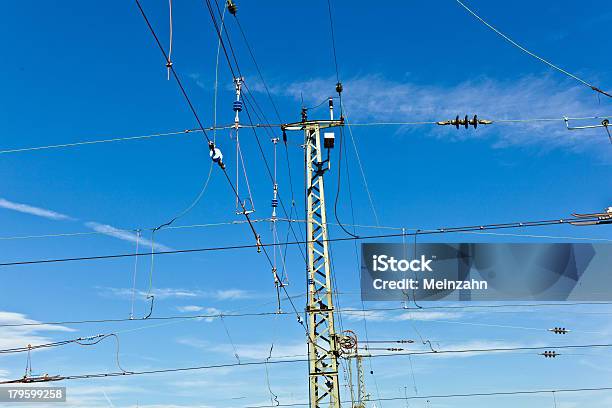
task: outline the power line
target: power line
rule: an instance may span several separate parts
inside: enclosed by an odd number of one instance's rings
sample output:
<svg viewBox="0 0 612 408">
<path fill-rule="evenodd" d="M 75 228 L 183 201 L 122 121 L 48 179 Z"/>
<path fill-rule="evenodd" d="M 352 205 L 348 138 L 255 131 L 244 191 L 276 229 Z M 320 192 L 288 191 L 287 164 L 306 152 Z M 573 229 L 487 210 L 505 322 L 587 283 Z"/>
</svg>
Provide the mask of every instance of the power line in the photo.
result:
<svg viewBox="0 0 612 408">
<path fill-rule="evenodd" d="M 20 148 L 0 150 L 0 154 L 6 154 L 55 149 L 118 142 L 147 139 L 151 139 L 168 136 L 176 136 L 193 133 L 201 132 L 201 129 L 188 129 L 182 130 L 133 136 L 81 141 L 70 143 L 36 146 Z M 569 120 L 577 121 L 584 120 L 611 119 L 612 115 L 607 115 L 603 116 L 578 117 L 556 118 L 538 118 L 516 119 L 494 119 L 490 121 L 493 123 L 518 123 L 541 122 L 555 122 Z M 381 126 L 404 126 L 427 125 L 437 125 L 437 121 L 391 121 L 387 122 L 344 123 L 348 127 Z M 279 128 L 282 124 L 260 123 L 253 123 L 246 125 L 239 125 L 240 128 Z M 210 126 L 205 128 L 206 131 L 210 131 L 230 129 L 236 125 L 221 125 L 219 126 Z"/>
<path fill-rule="evenodd" d="M 199 127 L 210 146 L 212 142 L 207 133 L 201 121 L 197 112 L 180 80 L 180 79 L 173 66 L 170 64 L 169 68 L 172 73 L 175 80 L 180 89 L 182 94 L 190 109 Z M 220 167 L 225 177 L 237 200 L 241 205 L 243 210 L 243 214 L 252 232 L 257 243 L 255 247 L 261 248 L 260 236 L 257 232 L 243 203 L 239 196 L 235 186 L 231 180 L 225 168 L 221 165 Z M 140 12 L 157 44 L 159 49 L 167 63 L 170 62 L 165 50 L 152 26 L 149 21 L 141 5 L 139 0 L 135 0 Z M 271 262 L 268 254 L 264 246 L 263 251 L 269 262 Z M 211 10 L 211 16 L 214 20 L 212 9 Z M 154 251 L 152 250 L 150 255 L 154 255 Z M 219 32 L 219 38 L 221 38 L 221 34 Z M 227 37 L 227 30 L 225 30 L 226 35 Z M 210 5 L 209 0 L 206 1 Z"/>
<path fill-rule="evenodd" d="M 298 359 L 291 359 L 254 361 L 208 365 L 161 369 L 138 371 L 128 371 L 96 373 L 49 377 L 49 381 L 56 381 L 113 377 L 142 375 L 175 372 L 193 371 L 217 368 L 223 368 L 243 366 L 253 366 L 269 364 L 283 364 L 308 362 L 308 359 L 300 358 Z M 444 354 L 491 353 L 531 351 L 550 349 L 576 349 L 599 348 L 607 348 L 612 347 L 612 344 L 584 344 L 582 345 L 542 346 L 534 347 L 483 348 L 448 350 L 418 351 L 403 353 L 377 354 L 369 356 L 369 358 L 376 358 L 393 357 L 413 355 L 440 355 Z M 0 384 L 5 384 L 27 382 L 25 379 L 0 381 Z"/>
<path fill-rule="evenodd" d="M 242 205 L 243 213 L 246 219 L 249 220 L 249 225 L 257 241 L 256 248 L 264 253 L 266 259 L 273 271 L 275 266 L 267 250 L 267 246 L 274 246 L 278 245 L 277 243 L 269 244 L 263 244 L 260 237 L 255 230 L 254 225 L 250 222 L 250 218 L 243 203 Z M 231 72 L 234 79 L 237 79 L 228 53 L 216 20 L 215 14 L 210 0 L 206 0 L 206 4 L 212 21 L 219 39 L 220 40 Z M 289 294 L 285 285 L 279 286 L 287 296 L 289 302 L 295 313 L 298 322 L 308 334 L 307 326 L 303 322 L 299 313 Z M 223 19 L 220 23 L 224 29 L 225 34 L 238 74 L 243 77 L 227 30 Z M 272 175 L 256 131 L 253 126 L 253 131 L 256 137 L 257 142 L 273 184 L 275 181 Z M 281 197 L 279 195 L 279 201 L 286 217 L 288 216 Z M 247 116 L 251 124 L 253 123 L 248 109 L 246 109 Z M 246 93 L 242 96 L 246 104 L 250 102 L 246 97 Z M 290 222 L 289 226 L 297 240 L 292 224 Z M 221 14 L 217 0 L 215 0 L 217 11 Z M 231 183 L 230 184 L 238 198 L 237 191 Z M 305 260 L 306 259 L 300 247 L 298 246 Z M 234 11 L 230 10 L 233 15 L 236 10 L 234 4 Z M 227 180 L 230 181 L 228 176 L 224 169 Z M 253 103 L 258 106 L 254 98 Z M 248 92 L 248 87 L 245 83 L 245 87 Z M 262 111 L 265 121 L 265 116 Z"/>
<path fill-rule="evenodd" d="M 222 45 L 228 66 L 232 74 L 233 78 L 237 78 L 230 57 L 222 37 L 210 0 L 206 0 L 206 4 L 211 18 L 219 39 Z M 244 84 L 246 91 L 243 95 L 245 103 L 245 108 L 252 105 L 254 114 L 261 120 L 262 116 L 264 121 L 269 125 L 264 128 L 272 127 L 259 106 L 256 101 L 245 82 Z M 251 118 L 250 109 L 245 110 L 256 140 L 258 148 L 263 160 L 268 174 L 272 182 L 275 183 L 267 158 L 264 152 L 255 126 Z M 242 75 L 227 28 L 225 26 L 224 21 L 221 21 L 230 51 L 239 76 L 242 77 Z M 288 214 L 283 200 L 281 195 L 279 195 L 279 202 L 286 218 L 291 218 Z M 289 227 L 296 241 L 298 241 L 298 237 L 293 228 L 293 226 L 290 222 Z M 298 246 L 301 254 L 306 262 L 306 257 L 301 247 Z M 265 253 L 272 267 L 272 263 L 267 253 Z M 257 111 L 256 106 L 261 112 L 261 117 Z M 217 1 L 215 0 L 218 11 L 219 7 Z M 251 97 L 247 97 L 247 92 Z M 282 289 L 286 291 L 287 288 Z"/>
<path fill-rule="evenodd" d="M 258 75 L 267 94 L 269 100 L 275 112 L 277 118 L 281 123 L 282 121 L 276 104 L 272 97 L 271 93 L 265 80 L 255 57 L 254 52 L 251 46 L 243 29 L 237 14 L 235 12 L 234 17 L 237 25 L 246 45 L 252 60 L 256 68 Z"/>
<path fill-rule="evenodd" d="M 159 137 L 181 135 L 191 133 L 199 130 L 187 129 L 187 130 L 168 132 L 126 137 L 119 137 L 115 138 L 85 141 L 81 141 L 70 143 L 29 147 L 12 149 L 0 150 L 0 154 L 5 154 L 32 151 L 44 150 L 79 146 L 97 144 L 144 139 L 151 139 Z M 212 130 L 214 128 L 207 128 Z"/>
<path fill-rule="evenodd" d="M 598 241 L 605 242 L 612 242 L 612 239 L 580 236 L 529 234 L 521 234 L 501 233 L 472 231 L 463 233 L 468 234 L 475 234 L 499 236 L 507 236 L 529 238 L 563 239 L 572 240 Z M 95 231 L 82 231 L 80 232 L 55 233 L 28 235 L 0 236 L 0 241 L 11 240 L 68 237 L 101 235 L 109 235 L 105 232 Z M 200 228 L 205 228 L 245 224 L 248 221 L 240 220 L 232 221 L 189 224 L 164 227 L 164 230 L 178 230 Z M 390 230 L 395 230 L 399 231 L 406 230 L 419 230 L 415 227 L 401 227 L 393 226 L 346 223 L 342 223 L 345 226 L 369 229 Z M 155 227 L 133 227 L 131 228 L 116 228 L 117 231 L 134 233 L 147 230 L 152 231 Z M 277 222 L 300 223 L 307 222 L 302 219 L 280 218 L 276 218 Z M 251 219 L 252 223 L 270 222 L 272 218 L 263 218 L 261 219 Z M 328 225 L 339 226 L 337 223 L 328 222 Z"/>
<path fill-rule="evenodd" d="M 113 323 L 146 321 L 185 320 L 192 320 L 220 318 L 271 316 L 281 315 L 292 315 L 292 312 L 284 312 L 274 311 L 239 313 L 203 314 L 189 315 L 152 316 L 146 319 L 142 318 L 110 318 L 75 320 L 64 320 L 41 322 L 19 323 L 12 323 L 0 324 L 0 328 L 13 327 L 45 326 L 54 325 L 72 325 L 106 323 Z M 589 306 L 612 305 L 612 302 L 607 302 L 570 302 L 548 303 L 506 304 L 470 305 L 438 306 L 432 306 L 426 307 L 427 311 L 432 310 L 454 310 L 503 309 L 553 307 Z M 409 311 L 419 313 L 421 309 L 415 309 L 403 307 L 384 307 L 380 308 L 364 308 L 354 309 L 350 308 L 338 309 L 337 312 L 342 313 L 377 312 L 394 311 Z M 612 312 L 583 312 L 585 313 L 574 312 L 581 314 L 612 314 Z M 336 292 L 337 295 L 345 295 L 350 294 L 349 292 Z M 305 294 L 291 296 L 291 298 L 296 298 L 305 296 Z"/>
<path fill-rule="evenodd" d="M 602 391 L 612 391 L 612 387 L 593 387 L 589 388 L 573 388 L 557 389 L 535 390 L 511 391 L 486 392 L 474 393 L 437 394 L 416 396 L 386 397 L 388 398 L 369 398 L 368 401 L 393 401 L 416 400 L 443 398 L 458 398 L 475 397 L 498 396 L 534 395 L 535 394 L 564 393 L 593 392 Z M 310 405 L 307 403 L 292 403 L 286 404 L 273 405 L 276 407 L 284 407 L 305 406 Z M 252 405 L 250 406 L 244 406 L 240 408 L 274 408 L 269 405 Z M 342 403 L 350 403 L 353 401 L 342 401 Z"/>
<path fill-rule="evenodd" d="M 454 0 L 479 21 L 507 41 L 522 51 L 552 68 L 577 81 L 588 87 L 594 91 L 604 95 L 608 97 L 612 97 L 612 95 L 589 83 L 575 75 L 565 70 L 543 58 L 530 51 L 516 42 L 506 35 L 487 22 L 467 6 L 461 0 Z"/>
<path fill-rule="evenodd" d="M 182 84 L 179 77 L 171 63 L 166 52 L 155 31 L 150 23 L 144 10 L 141 5 L 139 0 L 135 0 L 137 6 L 146 24 L 166 62 L 166 65 L 172 73 L 175 80 L 199 127 L 207 141 L 212 153 L 216 150 L 214 143 L 209 137 L 190 98 Z M 254 247 L 263 252 L 270 266 L 274 267 L 273 263 L 267 251 L 267 246 L 263 246 L 260 235 L 257 232 L 246 209 L 244 202 L 240 199 L 237 188 L 233 183 L 230 178 L 221 159 L 219 159 L 219 166 L 229 185 L 242 209 L 242 213 L 250 228 L 256 242 Z M 206 0 L 209 12 L 225 54 L 229 63 L 229 57 L 218 26 L 210 0 Z M 289 301 L 295 312 L 297 317 L 297 321 L 306 329 L 296 308 L 289 296 L 286 288 L 283 285 L 283 290 L 287 294 Z M 237 62 L 226 28 L 225 34 L 228 40 L 231 51 L 237 66 Z M 156 254 L 152 246 L 150 254 L 152 257 Z M 236 77 L 230 63 L 230 69 L 234 78 Z M 215 1 L 220 15 L 222 14 L 217 2 Z M 222 18 L 221 24 L 225 28 L 224 21 Z M 153 305 L 151 301 L 151 312 Z M 151 313 L 145 317 L 150 317 Z"/>
<path fill-rule="evenodd" d="M 332 11 L 331 6 L 331 0 L 327 0 L 329 17 L 330 27 L 331 40 L 332 44 L 333 56 L 335 69 L 337 82 L 339 85 L 340 81 L 339 70 L 337 57 L 335 35 L 334 28 Z M 342 93 L 339 92 L 340 98 Z"/>
<path fill-rule="evenodd" d="M 108 235 L 108 232 L 92 231 L 84 231 L 80 232 L 61 233 L 49 234 L 28 235 L 6 236 L 0 236 L 0 241 L 5 240 L 12 240 L 29 239 L 44 238 L 67 237 L 97 235 Z M 240 225 L 248 222 L 244 220 L 235 220 L 233 221 L 219 222 L 213 223 L 181 225 L 164 227 L 164 230 L 177 230 L 197 228 L 204 228 L 234 225 Z M 132 228 L 116 228 L 117 231 L 124 232 L 153 231 L 155 227 L 136 227 Z M 269 222 L 270 218 L 265 218 L 263 219 L 253 219 L 250 221 L 254 223 L 265 222 Z M 278 219 L 279 221 L 298 222 L 297 220 Z"/>
<path fill-rule="evenodd" d="M 473 231 L 498 230 L 502 229 L 546 226 L 571 224 L 576 222 L 585 223 L 589 222 L 605 224 L 608 221 L 603 221 L 597 217 L 574 219 L 576 218 L 519 222 L 458 227 L 442 228 L 427 230 L 418 230 L 414 232 L 406 232 L 386 234 L 370 235 L 333 238 L 328 238 L 326 242 L 333 242 L 359 240 L 389 238 L 421 235 L 433 235 L 451 233 L 461 233 Z M 248 244 L 186 249 L 182 249 L 163 251 L 152 251 L 149 253 L 129 253 L 89 256 L 18 261 L 0 263 L 0 266 L 8 266 L 40 264 L 63 262 L 96 260 L 105 259 L 112 259 L 141 256 L 175 254 L 220 251 L 255 248 L 261 248 L 267 256 L 266 248 L 277 246 L 308 244 L 312 242 L 307 240 L 299 241 L 271 243 L 263 243 L 260 241 L 255 244 Z M 254 227 L 247 215 L 252 231 L 254 231 Z M 268 255 L 269 262 L 271 262 Z"/>
</svg>

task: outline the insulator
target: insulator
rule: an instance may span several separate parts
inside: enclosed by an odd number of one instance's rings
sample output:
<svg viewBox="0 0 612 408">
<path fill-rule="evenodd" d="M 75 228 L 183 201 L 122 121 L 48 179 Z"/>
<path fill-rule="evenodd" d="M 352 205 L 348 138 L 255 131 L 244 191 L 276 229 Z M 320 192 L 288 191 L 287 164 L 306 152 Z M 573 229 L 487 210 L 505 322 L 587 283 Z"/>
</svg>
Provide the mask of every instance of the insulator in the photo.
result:
<svg viewBox="0 0 612 408">
<path fill-rule="evenodd" d="M 287 130 L 283 129 L 282 136 L 283 141 L 286 145 L 287 141 L 287 136 L 286 131 Z"/>
<path fill-rule="evenodd" d="M 218 163 L 222 162 L 223 156 L 223 155 L 220 149 L 216 147 L 212 148 L 214 149 L 211 149 L 209 154 L 214 163 Z"/>
<path fill-rule="evenodd" d="M 232 0 L 228 0 L 227 3 L 227 8 L 231 15 L 236 15 L 237 11 L 237 6 Z"/>
<path fill-rule="evenodd" d="M 275 198 L 271 200 L 271 204 L 273 208 L 274 208 L 278 207 L 278 199 Z"/>
<path fill-rule="evenodd" d="M 341 94 L 343 90 L 343 86 L 341 82 L 337 82 L 336 87 L 336 92 L 339 94 Z"/>
<path fill-rule="evenodd" d="M 540 354 L 542 355 L 546 358 L 554 358 L 558 356 L 559 354 L 555 351 L 544 351 L 544 352 Z"/>
<path fill-rule="evenodd" d="M 466 115 L 461 120 L 458 114 L 454 119 L 449 120 L 445 121 L 441 121 L 435 122 L 439 125 L 454 125 L 458 130 L 461 125 L 467 129 L 470 125 L 476 129 L 479 124 L 487 125 L 493 123 L 491 120 L 479 119 L 477 115 L 474 115 L 472 119 L 469 119 L 468 115 Z"/>
<path fill-rule="evenodd" d="M 307 108 L 302 108 L 301 115 L 302 122 L 305 122 L 307 119 Z"/>
<path fill-rule="evenodd" d="M 237 112 L 241 112 L 243 106 L 242 101 L 237 100 L 239 101 L 233 101 L 233 110 Z"/>
<path fill-rule="evenodd" d="M 551 329 L 548 330 L 556 334 L 568 334 L 569 330 L 563 327 L 555 327 Z"/>
</svg>

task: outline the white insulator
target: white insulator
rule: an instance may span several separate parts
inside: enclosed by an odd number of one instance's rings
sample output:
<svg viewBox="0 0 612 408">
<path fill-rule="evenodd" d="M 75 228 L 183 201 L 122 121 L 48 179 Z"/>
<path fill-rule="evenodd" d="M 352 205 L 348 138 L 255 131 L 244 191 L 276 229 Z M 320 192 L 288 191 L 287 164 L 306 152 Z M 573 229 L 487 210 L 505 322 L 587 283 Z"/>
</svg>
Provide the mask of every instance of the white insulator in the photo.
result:
<svg viewBox="0 0 612 408">
<path fill-rule="evenodd" d="M 222 162 L 223 158 L 223 155 L 220 149 L 216 147 L 213 149 L 211 149 L 209 154 L 213 162 L 217 163 Z"/>
</svg>

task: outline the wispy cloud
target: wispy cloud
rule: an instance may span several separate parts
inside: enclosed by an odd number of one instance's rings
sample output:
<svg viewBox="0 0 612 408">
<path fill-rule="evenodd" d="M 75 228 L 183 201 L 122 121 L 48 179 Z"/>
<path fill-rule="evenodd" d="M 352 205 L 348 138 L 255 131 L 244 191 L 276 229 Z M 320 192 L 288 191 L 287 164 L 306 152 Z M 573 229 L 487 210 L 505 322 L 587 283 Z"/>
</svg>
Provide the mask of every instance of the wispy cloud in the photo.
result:
<svg viewBox="0 0 612 408">
<path fill-rule="evenodd" d="M 8 370 L 0 369 L 0 381 L 10 380 L 10 373 Z"/>
<path fill-rule="evenodd" d="M 355 321 L 361 320 L 365 319 L 369 321 L 386 321 L 390 320 L 389 315 L 382 311 L 360 310 L 359 309 L 345 308 L 342 312 L 342 316 L 350 320 Z"/>
<path fill-rule="evenodd" d="M 350 119 L 354 121 L 434 121 L 451 119 L 457 116 L 478 114 L 480 118 L 500 119 L 561 118 L 566 115 L 579 117 L 611 115 L 612 105 L 604 101 L 600 104 L 595 96 L 583 87 L 548 76 L 526 76 L 517 80 L 496 80 L 488 78 L 480 78 L 451 85 L 436 84 L 426 85 L 408 81 L 391 80 L 378 73 L 347 78 L 344 82 L 344 103 Z M 494 147 L 524 145 L 567 146 L 579 150 L 585 145 L 593 145 L 593 143 L 584 143 L 585 138 L 601 137 L 602 143 L 607 141 L 602 130 L 568 131 L 563 121 L 551 123 L 533 122 L 484 126 L 459 133 L 454 127 L 428 126 L 412 126 L 401 129 L 401 133 L 418 132 L 446 138 L 477 138 L 488 137 L 494 140 Z M 330 78 L 316 78 L 281 85 L 273 88 L 274 93 L 298 100 L 304 95 L 308 95 L 307 104 L 316 104 L 332 93 L 331 85 L 336 81 Z"/>
<path fill-rule="evenodd" d="M 107 224 L 103 224 L 91 221 L 85 223 L 85 226 L 99 233 L 125 241 L 135 243 L 138 241 L 139 245 L 151 248 L 157 251 L 168 251 L 173 249 L 160 243 L 155 243 L 150 240 L 140 237 L 134 232 L 119 229 Z"/>
<path fill-rule="evenodd" d="M 353 321 L 357 321 L 365 319 L 369 321 L 379 321 L 383 322 L 411 320 L 416 321 L 438 321 L 459 319 L 464 316 L 462 313 L 453 312 L 431 311 L 422 311 L 420 310 L 401 312 L 402 313 L 381 311 L 363 310 L 352 308 L 343 309 L 342 315 Z"/>
<path fill-rule="evenodd" d="M 194 290 L 171 288 L 153 288 L 151 293 L 156 299 L 185 298 L 195 298 L 203 296 L 203 292 Z M 106 287 L 102 288 L 100 294 L 126 298 L 130 298 L 132 295 L 132 289 L 128 288 L 119 288 Z M 149 294 L 147 291 L 141 290 L 136 290 L 135 293 L 136 298 L 142 299 L 146 298 Z"/>
<path fill-rule="evenodd" d="M 195 298 L 212 299 L 220 301 L 233 300 L 250 299 L 256 297 L 256 294 L 242 289 L 230 289 L 210 291 L 185 289 L 179 288 L 153 288 L 152 293 L 158 299 L 181 298 Z M 100 294 L 128 298 L 132 296 L 132 288 L 100 287 Z M 194 312 L 203 311 L 207 307 L 192 305 L 190 306 L 183 306 L 185 312 L 189 311 Z M 136 298 L 146 298 L 149 292 L 141 290 L 136 290 Z"/>
<path fill-rule="evenodd" d="M 134 243 L 138 240 L 140 246 L 145 247 L 152 248 L 157 251 L 168 251 L 173 249 L 160 243 L 155 243 L 148 239 L 142 237 L 137 237 L 137 234 L 131 231 L 119 229 L 110 225 L 92 221 L 84 222 L 84 226 L 96 232 L 121 240 Z M 76 221 L 77 219 L 65 214 L 57 212 L 52 210 L 34 206 L 29 204 L 19 203 L 0 198 L 0 207 L 5 209 L 57 221 Z"/>
<path fill-rule="evenodd" d="M 186 313 L 193 312 L 200 312 L 205 310 L 205 308 L 200 306 L 192 305 L 188 305 L 186 306 L 178 306 L 176 309 L 180 312 Z"/>
<path fill-rule="evenodd" d="M 31 325 L 29 326 L 0 327 L 0 349 L 22 347 L 32 344 L 41 344 L 53 341 L 48 337 L 48 333 L 55 332 L 71 332 L 75 330 L 59 325 Z M 14 312 L 0 311 L 0 324 L 15 324 L 19 325 L 28 324 L 37 324 L 41 322 L 28 318 L 23 314 Z M 8 374 L 0 372 L 0 377 Z"/>
<path fill-rule="evenodd" d="M 256 296 L 253 293 L 245 290 L 237 289 L 229 289 L 225 290 L 218 290 L 214 293 L 213 297 L 219 300 L 229 300 L 246 299 L 250 299 Z"/>
<path fill-rule="evenodd" d="M 271 358 L 277 359 L 303 357 L 307 355 L 307 345 L 305 342 L 281 343 L 274 343 L 273 348 L 271 343 L 260 342 L 254 343 L 237 343 L 233 345 L 213 343 L 193 338 L 183 338 L 177 340 L 178 343 L 200 349 L 205 350 L 210 353 L 217 353 L 230 356 L 234 356 L 235 352 L 241 359 L 256 360 L 266 360 L 271 354 Z"/>
<path fill-rule="evenodd" d="M 206 315 L 218 315 L 222 313 L 221 310 L 214 307 L 205 307 L 194 305 L 188 305 L 186 306 L 179 306 L 176 308 L 179 312 L 186 313 L 198 313 Z M 211 317 L 206 317 L 201 319 L 207 322 L 211 322 L 216 319 Z"/>
<path fill-rule="evenodd" d="M 22 213 L 45 218 L 53 220 L 74 220 L 73 218 L 64 214 L 51 210 L 33 206 L 26 204 L 13 202 L 0 197 L 0 208 L 16 211 Z"/>
<path fill-rule="evenodd" d="M 414 311 L 402 313 L 394 317 L 394 320 L 402 321 L 403 320 L 429 321 L 444 320 L 448 320 L 459 319 L 464 316 L 464 314 L 455 312 L 426 311 L 418 310 L 420 311 Z"/>
</svg>

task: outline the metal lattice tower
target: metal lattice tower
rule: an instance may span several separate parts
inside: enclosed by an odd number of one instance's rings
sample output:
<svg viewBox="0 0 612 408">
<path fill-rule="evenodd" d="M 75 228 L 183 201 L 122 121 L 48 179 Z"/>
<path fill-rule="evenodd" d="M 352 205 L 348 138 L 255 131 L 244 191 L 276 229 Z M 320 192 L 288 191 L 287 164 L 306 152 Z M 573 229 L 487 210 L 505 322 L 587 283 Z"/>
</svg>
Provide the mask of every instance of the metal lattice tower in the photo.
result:
<svg viewBox="0 0 612 408">
<path fill-rule="evenodd" d="M 287 130 L 303 130 L 305 139 L 304 144 L 306 183 L 307 257 L 307 277 L 308 295 L 306 311 L 308 322 L 309 388 L 310 408 L 340 408 L 340 402 L 338 372 L 338 358 L 340 354 L 339 338 L 335 332 L 332 275 L 328 244 L 328 236 L 324 186 L 324 174 L 329 168 L 329 148 L 333 146 L 333 138 L 328 140 L 328 134 L 325 135 L 325 145 L 321 140 L 321 130 L 344 125 L 343 119 L 333 120 L 333 103 L 330 97 L 330 108 L 331 120 L 307 120 L 305 109 L 302 113 L 302 121 L 283 125 L 283 132 Z M 326 159 L 323 159 L 323 150 L 327 150 Z M 282 138 L 286 141 L 286 133 Z"/>
<path fill-rule="evenodd" d="M 305 126 L 306 199 L 307 233 L 308 246 L 307 250 L 308 260 L 308 303 L 307 310 L 309 334 L 308 348 L 309 352 L 309 376 L 310 406 L 314 408 L 327 405 L 331 408 L 340 406 L 338 374 L 338 348 L 334 322 L 333 292 L 330 265 L 324 187 L 324 174 L 327 163 L 322 160 L 322 150 L 320 134 L 320 124 L 314 123 Z"/>
</svg>

